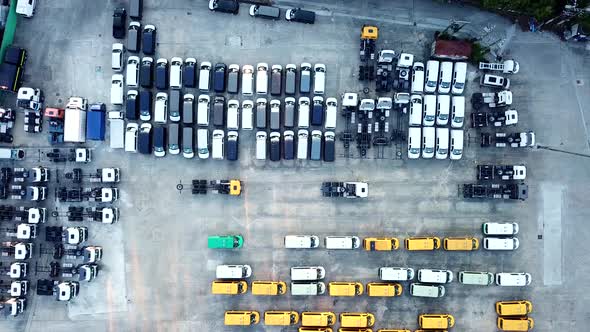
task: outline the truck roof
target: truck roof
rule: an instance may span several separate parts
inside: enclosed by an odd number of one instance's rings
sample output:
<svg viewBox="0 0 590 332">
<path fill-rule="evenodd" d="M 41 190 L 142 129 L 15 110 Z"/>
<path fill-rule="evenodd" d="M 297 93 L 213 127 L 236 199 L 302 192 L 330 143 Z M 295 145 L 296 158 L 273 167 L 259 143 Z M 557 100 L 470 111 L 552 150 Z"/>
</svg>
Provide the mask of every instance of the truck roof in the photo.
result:
<svg viewBox="0 0 590 332">
<path fill-rule="evenodd" d="M 87 139 L 92 140 L 105 140 L 105 132 L 106 124 L 105 113 L 101 111 L 92 111 L 92 110 L 87 113 L 87 126 L 86 131 Z"/>
<path fill-rule="evenodd" d="M 472 50 L 472 44 L 466 41 L 454 40 L 435 40 L 432 45 L 432 49 L 431 52 L 433 57 L 440 59 L 463 60 L 467 60 L 471 56 Z"/>
</svg>

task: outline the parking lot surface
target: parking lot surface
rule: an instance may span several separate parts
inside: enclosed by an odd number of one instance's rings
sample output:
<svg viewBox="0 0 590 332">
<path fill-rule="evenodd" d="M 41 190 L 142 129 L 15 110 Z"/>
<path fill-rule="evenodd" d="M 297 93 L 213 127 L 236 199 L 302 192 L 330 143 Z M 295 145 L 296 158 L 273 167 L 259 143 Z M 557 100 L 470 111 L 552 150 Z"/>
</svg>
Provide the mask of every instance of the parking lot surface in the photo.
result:
<svg viewBox="0 0 590 332">
<path fill-rule="evenodd" d="M 539 149 L 480 149 L 477 131 L 465 127 L 466 150 L 461 161 L 409 160 L 395 158 L 394 147 L 388 147 L 386 159 L 375 159 L 372 151 L 362 160 L 352 146 L 352 158 L 345 158 L 342 144 L 338 142 L 335 163 L 255 161 L 254 133 L 240 132 L 240 161 L 191 160 L 169 155 L 162 159 L 108 149 L 108 144 L 95 144 L 92 168 L 121 167 L 121 221 L 110 228 L 91 226 L 91 240 L 105 248 L 104 270 L 97 281 L 84 286 L 79 297 L 66 306 L 47 298 L 35 298 L 25 315 L 0 321 L 0 325 L 20 331 L 61 331 L 69 329 L 92 331 L 237 331 L 222 324 L 224 310 L 279 310 L 351 312 L 373 312 L 376 316 L 376 328 L 417 328 L 417 316 L 422 313 L 451 313 L 457 320 L 454 331 L 495 331 L 495 301 L 523 299 L 532 300 L 536 331 L 582 331 L 590 322 L 587 309 L 590 257 L 583 246 L 590 235 L 587 195 L 590 182 L 590 152 L 587 126 L 590 115 L 590 77 L 587 52 L 570 48 L 552 35 L 516 32 L 505 55 L 521 62 L 521 72 L 513 76 L 514 107 L 519 110 L 519 125 L 509 131 L 535 130 Z M 359 30 L 364 23 L 374 23 L 381 29 L 378 47 L 413 53 L 416 61 L 427 59 L 434 30 L 444 29 L 450 18 L 471 20 L 473 25 L 495 24 L 497 30 L 508 29 L 511 22 L 474 9 L 427 1 L 401 1 L 392 6 L 388 1 L 276 1 L 280 8 L 301 4 L 319 14 L 314 25 L 252 19 L 243 3 L 237 16 L 209 12 L 205 1 L 171 0 L 145 0 L 143 22 L 158 26 L 157 58 L 196 57 L 198 61 L 250 64 L 324 63 L 327 67 L 326 97 L 339 97 L 344 92 L 361 92 L 363 87 L 357 80 Z M 30 52 L 24 84 L 42 88 L 48 105 L 64 105 L 69 95 L 84 96 L 91 102 L 108 101 L 110 88 L 111 16 L 118 1 L 72 1 L 40 2 L 34 19 L 20 22 L 15 42 Z M 531 272 L 534 281 L 529 287 L 467 286 L 453 281 L 442 299 L 411 298 L 407 282 L 402 296 L 388 299 L 363 296 L 352 298 L 279 296 L 275 297 L 211 295 L 210 288 L 217 264 L 249 264 L 253 270 L 252 280 L 288 280 L 291 266 L 319 265 L 326 268 L 326 281 L 378 281 L 377 268 L 387 265 L 460 271 Z M 288 234 L 345 235 L 407 238 L 411 236 L 482 236 L 481 223 L 489 221 L 518 221 L 520 248 L 513 252 L 445 252 L 410 252 L 329 251 L 322 247 L 308 251 L 283 249 L 283 237 Z M 523 162 L 528 168 L 529 199 L 524 202 L 467 201 L 458 195 L 458 185 L 476 181 L 476 165 L 480 163 L 510 164 Z M 357 180 L 369 182 L 369 199 L 363 200 L 321 198 L 320 182 Z M 235 179 L 245 183 L 242 197 L 209 194 L 203 197 L 190 194 L 192 179 Z M 208 234 L 243 234 L 244 249 L 216 252 L 205 247 Z M 33 138 L 15 135 L 15 144 L 31 147 L 47 146 L 45 135 Z M 467 96 L 479 90 L 477 68 L 469 66 Z M 250 331 L 296 331 L 296 327 L 284 328 L 265 326 L 261 322 Z M 67 11 L 67 19 L 55 19 Z M 337 131 L 344 128 L 340 117 Z"/>
</svg>

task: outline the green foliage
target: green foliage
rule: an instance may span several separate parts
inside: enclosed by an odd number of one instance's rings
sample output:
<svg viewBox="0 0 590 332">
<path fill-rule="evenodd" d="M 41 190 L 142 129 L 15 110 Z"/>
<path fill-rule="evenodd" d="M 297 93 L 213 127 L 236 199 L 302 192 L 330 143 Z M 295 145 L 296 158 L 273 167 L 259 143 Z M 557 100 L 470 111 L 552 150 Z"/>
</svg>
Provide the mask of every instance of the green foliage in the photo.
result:
<svg viewBox="0 0 590 332">
<path fill-rule="evenodd" d="M 477 64 L 480 62 L 485 62 L 485 57 L 488 52 L 489 52 L 489 48 L 483 47 L 481 44 L 477 43 L 473 43 L 472 46 L 472 51 L 470 59 L 472 63 Z"/>
<path fill-rule="evenodd" d="M 574 21 L 577 23 L 579 23 L 585 33 L 590 33 L 590 14 L 585 14 L 580 16 Z"/>
<path fill-rule="evenodd" d="M 542 21 L 546 20 L 552 17 L 552 15 L 560 11 L 558 1 L 559 0 L 482 0 L 481 3 L 485 8 L 492 9 L 496 9 L 510 11 L 516 11 L 516 12 L 535 17 L 537 20 Z"/>
</svg>

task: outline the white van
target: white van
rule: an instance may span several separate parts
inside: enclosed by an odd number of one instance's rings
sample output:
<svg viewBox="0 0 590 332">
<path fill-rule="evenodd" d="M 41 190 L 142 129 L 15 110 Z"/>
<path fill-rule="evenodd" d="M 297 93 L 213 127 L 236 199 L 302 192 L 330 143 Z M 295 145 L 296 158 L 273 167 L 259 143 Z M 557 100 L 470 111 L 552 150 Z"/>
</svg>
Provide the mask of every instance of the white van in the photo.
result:
<svg viewBox="0 0 590 332">
<path fill-rule="evenodd" d="M 216 278 L 221 279 L 238 279 L 249 278 L 252 273 L 252 268 L 248 265 L 218 265 L 216 268 Z"/>
<path fill-rule="evenodd" d="M 436 138 L 435 151 L 436 159 L 447 159 L 449 151 L 449 128 L 436 128 Z"/>
<path fill-rule="evenodd" d="M 228 101 L 227 106 L 227 122 L 226 120 L 228 130 L 238 130 L 239 128 L 239 101 L 234 99 L 232 99 Z"/>
<path fill-rule="evenodd" d="M 356 249 L 360 247 L 360 239 L 355 236 L 327 236 L 324 240 L 325 247 L 328 249 Z"/>
<path fill-rule="evenodd" d="M 462 158 L 463 144 L 463 130 L 460 130 L 454 129 L 450 131 L 450 159 L 453 160 L 458 160 Z"/>
<path fill-rule="evenodd" d="M 169 79 L 169 84 L 171 89 L 181 89 L 182 87 L 182 70 L 183 62 L 182 58 L 178 57 L 173 57 L 171 60 L 170 74 Z"/>
<path fill-rule="evenodd" d="M 113 44 L 112 45 L 112 69 L 116 72 L 120 72 L 123 70 L 124 62 L 124 54 L 125 50 L 123 44 L 119 43 L 115 43 Z"/>
<path fill-rule="evenodd" d="M 139 57 L 135 56 L 130 56 L 127 61 L 126 76 L 126 83 L 127 87 L 135 88 L 138 87 L 139 75 L 139 64 L 140 60 Z"/>
<path fill-rule="evenodd" d="M 465 86 L 466 79 L 467 63 L 465 62 L 457 62 L 454 66 L 453 76 L 452 81 L 452 94 L 459 95 L 463 93 Z"/>
<path fill-rule="evenodd" d="M 308 130 L 304 129 L 300 129 L 298 132 L 297 153 L 297 159 L 304 160 L 308 158 L 308 138 L 309 134 Z"/>
<path fill-rule="evenodd" d="M 422 138 L 422 158 L 429 159 L 434 157 L 435 149 L 435 128 L 433 127 L 424 127 L 422 130 L 423 135 Z"/>
<path fill-rule="evenodd" d="M 243 101 L 242 102 L 242 121 L 241 125 L 243 130 L 253 130 L 253 110 L 254 104 L 252 100 L 245 100 Z"/>
<path fill-rule="evenodd" d="M 324 129 L 328 130 L 333 130 L 336 128 L 337 116 L 337 99 L 332 97 L 326 99 L 325 121 Z"/>
<path fill-rule="evenodd" d="M 211 63 L 206 61 L 202 62 L 200 66 L 199 79 L 198 87 L 201 92 L 208 92 L 210 88 L 210 79 Z"/>
<path fill-rule="evenodd" d="M 515 250 L 519 248 L 519 242 L 518 238 L 501 238 L 485 237 L 483 240 L 483 245 L 484 249 L 489 250 Z"/>
<path fill-rule="evenodd" d="M 461 284 L 472 285 L 479 285 L 486 286 L 491 285 L 494 281 L 494 274 L 490 272 L 483 272 L 465 271 L 461 271 L 458 275 L 458 279 Z"/>
<path fill-rule="evenodd" d="M 439 61 L 435 60 L 430 60 L 427 62 L 426 73 L 426 80 L 424 88 L 424 92 L 427 93 L 434 93 L 436 90 L 438 82 L 439 68 Z"/>
<path fill-rule="evenodd" d="M 415 274 L 414 269 L 410 268 L 396 267 L 382 267 L 378 269 L 379 278 L 384 281 L 408 281 L 413 279 Z"/>
<path fill-rule="evenodd" d="M 154 122 L 157 123 L 161 123 L 165 124 L 167 120 L 168 114 L 167 109 L 168 111 L 168 94 L 165 92 L 158 92 L 156 96 L 154 111 Z"/>
<path fill-rule="evenodd" d="M 288 235 L 284 237 L 284 242 L 285 248 L 294 249 L 308 249 L 317 248 L 319 245 L 319 237 L 314 235 Z"/>
<path fill-rule="evenodd" d="M 124 91 L 123 86 L 123 75 L 121 74 L 114 74 L 113 76 L 112 74 L 111 96 L 111 104 L 116 105 L 122 105 L 123 103 L 123 95 Z"/>
<path fill-rule="evenodd" d="M 437 298 L 445 296 L 445 290 L 444 286 L 440 285 L 427 285 L 415 283 L 410 283 L 410 295 L 418 297 L 424 297 Z"/>
<path fill-rule="evenodd" d="M 423 114 L 423 99 L 421 95 L 412 95 L 410 99 L 409 127 L 410 126 L 421 126 L 422 122 Z"/>
<path fill-rule="evenodd" d="M 496 284 L 499 286 L 526 286 L 531 284 L 532 278 L 531 274 L 527 273 L 496 273 Z"/>
<path fill-rule="evenodd" d="M 199 95 L 198 99 L 197 114 L 197 125 L 200 126 L 208 126 L 209 124 L 209 114 L 210 102 L 210 98 L 208 95 L 202 94 L 203 95 Z"/>
<path fill-rule="evenodd" d="M 310 99 L 307 97 L 300 97 L 298 103 L 298 127 L 303 128 L 307 128 L 309 127 L 310 119 Z"/>
<path fill-rule="evenodd" d="M 424 69 L 425 71 L 424 64 L 421 62 L 416 62 L 413 64 L 412 73 L 412 77 L 411 92 L 414 93 L 422 93 L 424 90 L 424 82 L 425 76 Z"/>
<path fill-rule="evenodd" d="M 137 143 L 139 125 L 136 123 L 128 123 L 126 128 L 125 137 L 125 151 L 128 152 L 137 152 Z"/>
<path fill-rule="evenodd" d="M 449 120 L 450 100 L 450 96 L 448 95 L 438 95 L 437 98 L 437 104 L 436 115 L 437 113 L 436 121 L 436 125 L 441 126 L 445 126 L 447 125 Z"/>
<path fill-rule="evenodd" d="M 452 99 L 451 122 L 451 128 L 462 128 L 464 123 L 465 111 L 465 96 L 453 96 Z"/>
<path fill-rule="evenodd" d="M 253 94 L 253 82 L 254 76 L 253 78 L 254 67 L 251 65 L 244 65 L 242 68 L 242 95 L 247 96 L 252 96 Z"/>
<path fill-rule="evenodd" d="M 487 222 L 482 224 L 482 230 L 485 235 L 493 235 L 506 236 L 510 236 L 518 234 L 519 230 L 519 225 L 516 223 L 503 223 L 491 222 Z"/>
<path fill-rule="evenodd" d="M 199 128 L 197 131 L 197 149 L 198 155 L 200 159 L 208 159 L 209 157 L 209 150 L 208 137 L 209 137 L 208 133 L 208 129 L 204 128 Z"/>
<path fill-rule="evenodd" d="M 443 284 L 452 282 L 453 278 L 453 273 L 449 270 L 443 270 L 423 269 L 419 269 L 417 274 L 417 278 L 419 282 L 430 283 L 434 283 Z"/>
<path fill-rule="evenodd" d="M 442 94 L 447 94 L 451 91 L 453 63 L 448 61 L 443 61 L 440 65 L 439 79 L 438 84 L 438 92 Z"/>
<path fill-rule="evenodd" d="M 264 131 L 258 131 L 256 134 L 256 159 L 260 160 L 264 160 L 266 159 L 267 141 L 267 133 Z"/>
<path fill-rule="evenodd" d="M 419 127 L 410 127 L 408 130 L 408 158 L 411 159 L 418 159 L 420 155 L 421 145 L 421 141 L 422 137 L 421 134 L 421 128 Z"/>
<path fill-rule="evenodd" d="M 215 159 L 220 159 L 218 160 L 224 159 L 224 138 L 225 134 L 223 130 L 217 129 L 213 131 L 212 138 L 212 158 Z"/>
<path fill-rule="evenodd" d="M 293 282 L 291 284 L 291 295 L 302 296 L 310 296 L 321 295 L 325 293 L 326 287 L 323 282 L 299 283 Z"/>
<path fill-rule="evenodd" d="M 311 281 L 320 280 L 325 277 L 325 269 L 320 266 L 311 266 L 309 267 L 291 267 L 290 274 L 291 272 L 291 281 Z"/>
<path fill-rule="evenodd" d="M 314 69 L 314 94 L 319 95 L 323 95 L 325 91 L 325 84 L 326 66 L 323 64 L 315 64 Z"/>
<path fill-rule="evenodd" d="M 266 95 L 268 92 L 268 64 L 266 63 L 258 63 L 257 65 L 256 86 L 256 93 L 262 95 Z"/>
<path fill-rule="evenodd" d="M 436 114 L 437 100 L 436 95 L 425 95 L 423 101 L 423 126 L 434 126 L 435 122 Z"/>
</svg>

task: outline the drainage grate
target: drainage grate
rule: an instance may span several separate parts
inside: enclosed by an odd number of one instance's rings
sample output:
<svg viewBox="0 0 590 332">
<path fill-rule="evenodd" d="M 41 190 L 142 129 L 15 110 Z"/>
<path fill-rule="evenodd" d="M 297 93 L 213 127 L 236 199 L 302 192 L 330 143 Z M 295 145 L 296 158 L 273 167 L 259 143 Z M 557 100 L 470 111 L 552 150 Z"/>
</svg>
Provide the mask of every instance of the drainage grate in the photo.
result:
<svg viewBox="0 0 590 332">
<path fill-rule="evenodd" d="M 225 42 L 225 46 L 236 47 L 241 47 L 242 45 L 242 40 L 241 36 L 227 36 Z"/>
</svg>

